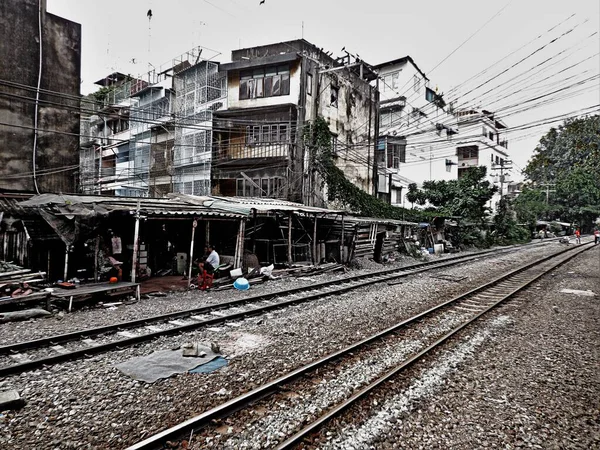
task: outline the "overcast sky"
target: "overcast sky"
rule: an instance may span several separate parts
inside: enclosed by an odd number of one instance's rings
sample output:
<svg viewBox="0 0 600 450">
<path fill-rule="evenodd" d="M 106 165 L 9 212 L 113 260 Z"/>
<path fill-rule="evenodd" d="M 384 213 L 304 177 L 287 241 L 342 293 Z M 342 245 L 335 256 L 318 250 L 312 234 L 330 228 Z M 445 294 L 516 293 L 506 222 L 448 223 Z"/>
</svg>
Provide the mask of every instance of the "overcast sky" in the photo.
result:
<svg viewBox="0 0 600 450">
<path fill-rule="evenodd" d="M 447 99 L 495 110 L 511 104 L 508 100 L 504 103 L 493 93 L 506 95 L 524 89 L 510 100 L 528 100 L 537 93 L 544 94 L 554 87 L 560 88 L 600 72 L 600 38 L 590 34 L 599 31 L 600 5 L 599 0 L 504 0 L 497 2 L 474 0 L 443 1 L 355 0 L 334 1 L 322 0 L 266 0 L 261 6 L 258 0 L 105 0 L 101 2 L 86 0 L 47 0 L 48 11 L 82 24 L 82 94 L 96 90 L 93 82 L 114 71 L 137 75 L 148 71 L 148 62 L 157 67 L 169 64 L 173 58 L 198 45 L 206 47 L 203 55 L 221 62 L 229 61 L 233 49 L 302 38 L 341 57 L 342 46 L 372 65 L 409 54 L 440 91 L 447 93 Z M 595 79 L 569 91 L 569 98 L 515 114 L 513 109 L 506 109 L 505 121 L 511 128 L 600 103 L 599 82 Z M 524 166 L 546 127 L 515 131 L 511 136 L 510 153 L 518 168 Z M 572 31 L 470 95 L 465 93 L 573 27 Z M 540 89 L 525 85 L 528 76 L 509 81 L 524 71 L 540 79 Z M 473 81 L 467 80 L 514 51 L 518 51 Z M 434 70 L 439 63 L 476 32 L 478 33 Z M 551 61 L 543 64 L 537 73 L 535 66 L 552 57 Z M 477 95 L 495 87 L 496 91 L 486 95 Z M 542 36 L 521 50 L 517 50 L 538 36 Z M 578 63 L 576 67 L 560 73 L 562 69 Z M 149 9 L 153 11 L 151 20 L 146 16 Z M 549 29 L 562 22 L 560 26 L 548 33 Z"/>
</svg>

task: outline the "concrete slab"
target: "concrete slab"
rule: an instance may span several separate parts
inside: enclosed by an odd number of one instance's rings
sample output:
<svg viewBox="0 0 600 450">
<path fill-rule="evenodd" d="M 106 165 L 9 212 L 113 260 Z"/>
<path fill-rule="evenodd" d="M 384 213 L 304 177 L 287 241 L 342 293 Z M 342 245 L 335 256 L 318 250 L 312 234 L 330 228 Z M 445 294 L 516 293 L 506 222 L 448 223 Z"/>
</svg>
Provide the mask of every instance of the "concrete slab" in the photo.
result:
<svg viewBox="0 0 600 450">
<path fill-rule="evenodd" d="M 22 408 L 26 402 L 19 394 L 16 390 L 10 390 L 6 391 L 0 391 L 0 411 L 10 410 Z"/>
<path fill-rule="evenodd" d="M 561 289 L 561 291 L 559 292 L 572 294 L 580 296 L 588 296 L 592 297 L 596 295 L 593 291 L 589 290 L 585 290 L 565 289 Z"/>
</svg>

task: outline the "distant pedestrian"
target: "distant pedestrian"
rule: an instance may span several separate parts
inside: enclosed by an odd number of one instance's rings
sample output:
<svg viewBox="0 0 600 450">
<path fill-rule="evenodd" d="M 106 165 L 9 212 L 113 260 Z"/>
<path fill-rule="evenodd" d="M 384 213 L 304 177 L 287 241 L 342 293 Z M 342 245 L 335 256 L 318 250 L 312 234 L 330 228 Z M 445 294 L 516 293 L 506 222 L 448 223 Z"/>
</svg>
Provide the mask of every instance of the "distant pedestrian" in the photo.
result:
<svg viewBox="0 0 600 450">
<path fill-rule="evenodd" d="M 580 230 L 578 229 L 576 229 L 575 233 L 576 243 L 579 244 L 581 243 L 581 237 Z"/>
<path fill-rule="evenodd" d="M 594 232 L 594 236 L 595 238 L 594 243 L 597 244 L 600 242 L 600 229 L 596 229 Z"/>
</svg>

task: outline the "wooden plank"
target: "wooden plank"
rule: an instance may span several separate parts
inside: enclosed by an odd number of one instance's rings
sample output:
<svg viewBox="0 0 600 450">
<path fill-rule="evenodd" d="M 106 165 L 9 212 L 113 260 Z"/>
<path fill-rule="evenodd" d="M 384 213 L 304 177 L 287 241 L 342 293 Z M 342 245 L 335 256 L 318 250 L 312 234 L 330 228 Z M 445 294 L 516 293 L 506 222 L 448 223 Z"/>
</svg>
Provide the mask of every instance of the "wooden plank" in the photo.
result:
<svg viewBox="0 0 600 450">
<path fill-rule="evenodd" d="M 31 270 L 27 269 L 22 269 L 24 270 L 19 270 L 8 272 L 0 272 L 0 278 L 10 277 L 11 276 L 16 275 L 27 274 L 31 272 Z"/>
<path fill-rule="evenodd" d="M 0 305 L 20 303 L 39 301 L 45 300 L 49 298 L 50 293 L 46 292 L 36 292 L 38 293 L 33 293 L 26 296 L 18 297 L 0 297 Z"/>
<path fill-rule="evenodd" d="M 74 289 L 55 290 L 52 294 L 54 297 L 67 298 L 71 296 L 78 296 L 101 293 L 105 293 L 125 288 L 136 288 L 140 283 L 124 282 L 119 282 L 114 284 L 102 283 L 96 283 L 78 286 Z"/>
</svg>

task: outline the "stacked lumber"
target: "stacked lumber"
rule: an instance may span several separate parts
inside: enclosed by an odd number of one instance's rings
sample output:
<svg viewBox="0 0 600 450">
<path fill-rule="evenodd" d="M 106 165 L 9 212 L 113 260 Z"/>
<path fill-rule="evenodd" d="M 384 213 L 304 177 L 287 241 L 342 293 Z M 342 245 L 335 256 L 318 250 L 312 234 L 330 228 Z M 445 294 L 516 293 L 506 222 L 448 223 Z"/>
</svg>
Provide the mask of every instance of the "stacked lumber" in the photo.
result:
<svg viewBox="0 0 600 450">
<path fill-rule="evenodd" d="M 45 282 L 45 272 L 33 272 L 28 269 L 19 269 L 21 270 L 16 270 L 4 272 L 0 272 L 0 284 L 13 283 L 25 283 L 32 284 L 41 283 Z"/>
<path fill-rule="evenodd" d="M 36 284 L 45 283 L 45 272 L 32 272 L 31 270 L 23 268 L 10 262 L 0 261 L 0 305 L 10 304 L 36 300 L 42 300 L 47 298 L 49 293 L 36 288 Z"/>
<path fill-rule="evenodd" d="M 374 248 L 375 238 L 375 234 L 377 225 L 373 225 L 369 223 L 359 223 L 357 225 L 355 246 L 354 249 L 354 257 L 358 258 L 361 257 L 372 257 Z"/>
</svg>

